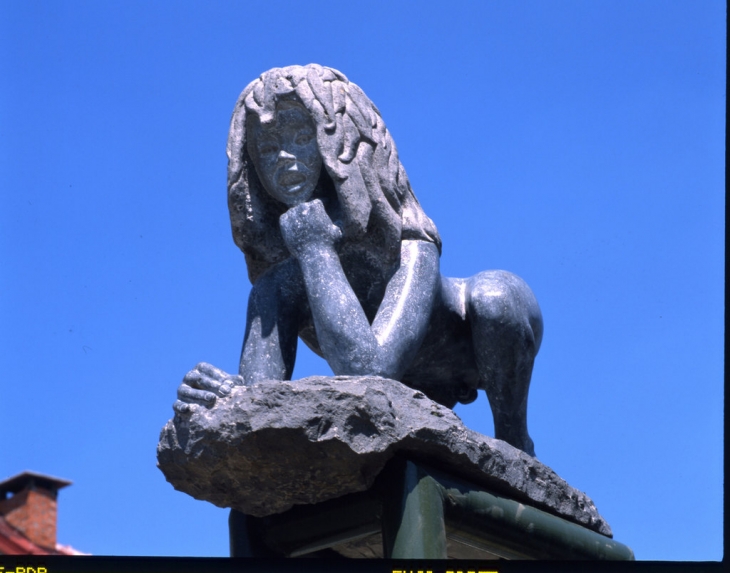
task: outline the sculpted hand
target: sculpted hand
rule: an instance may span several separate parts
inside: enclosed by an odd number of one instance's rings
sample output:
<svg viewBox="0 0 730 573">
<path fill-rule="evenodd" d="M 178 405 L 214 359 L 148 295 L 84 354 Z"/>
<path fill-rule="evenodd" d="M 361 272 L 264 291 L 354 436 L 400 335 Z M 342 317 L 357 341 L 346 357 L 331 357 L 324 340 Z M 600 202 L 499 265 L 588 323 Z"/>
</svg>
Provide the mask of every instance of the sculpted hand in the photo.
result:
<svg viewBox="0 0 730 573">
<path fill-rule="evenodd" d="M 199 363 L 196 367 L 186 374 L 177 392 L 178 398 L 173 405 L 173 409 L 180 414 L 193 413 L 200 405 L 210 408 L 215 404 L 216 398 L 229 395 L 233 387 L 244 384 L 242 376 L 236 375 L 230 375 L 219 369 L 207 363 Z"/>
<path fill-rule="evenodd" d="M 332 246 L 343 236 L 340 228 L 333 224 L 326 212 L 323 203 L 318 199 L 308 202 L 302 203 L 291 208 L 280 217 L 280 226 L 283 237 L 289 251 L 295 258 L 299 258 L 309 246 L 317 245 L 326 246 Z"/>
</svg>

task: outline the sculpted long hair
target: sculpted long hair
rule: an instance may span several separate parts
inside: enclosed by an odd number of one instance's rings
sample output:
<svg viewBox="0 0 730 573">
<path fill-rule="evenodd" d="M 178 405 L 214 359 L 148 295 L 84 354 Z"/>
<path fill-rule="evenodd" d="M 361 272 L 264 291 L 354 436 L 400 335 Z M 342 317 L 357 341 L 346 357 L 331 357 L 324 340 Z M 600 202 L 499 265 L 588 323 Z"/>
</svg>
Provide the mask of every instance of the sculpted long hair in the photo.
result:
<svg viewBox="0 0 730 573">
<path fill-rule="evenodd" d="M 256 114 L 263 125 L 275 121 L 276 103 L 284 100 L 298 102 L 310 113 L 316 126 L 318 147 L 325 167 L 322 176 L 330 178 L 338 201 L 339 223 L 346 243 L 370 242 L 378 245 L 378 255 L 386 265 L 398 261 L 401 239 L 418 239 L 432 242 L 441 248 L 438 232 L 432 221 L 426 216 L 414 195 L 404 169 L 399 160 L 395 145 L 376 107 L 356 84 L 352 83 L 339 71 L 314 64 L 270 69 L 246 87 L 237 100 L 231 121 L 227 147 L 228 161 L 228 203 L 234 241 L 245 254 L 250 279 L 253 283 L 270 267 L 289 257 L 280 232 L 278 218 L 288 207 L 269 196 L 261 184 L 246 146 L 246 123 L 248 114 Z"/>
</svg>

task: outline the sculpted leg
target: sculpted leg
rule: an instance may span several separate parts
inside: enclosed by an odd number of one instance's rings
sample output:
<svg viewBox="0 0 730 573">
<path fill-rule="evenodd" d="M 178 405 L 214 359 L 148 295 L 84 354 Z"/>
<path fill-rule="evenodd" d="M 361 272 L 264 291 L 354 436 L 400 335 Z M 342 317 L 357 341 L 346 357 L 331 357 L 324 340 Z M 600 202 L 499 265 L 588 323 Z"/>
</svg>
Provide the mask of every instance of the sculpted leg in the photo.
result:
<svg viewBox="0 0 730 573">
<path fill-rule="evenodd" d="M 480 375 L 480 384 L 486 391 L 494 417 L 495 436 L 534 456 L 534 444 L 527 431 L 527 398 L 534 360 L 540 345 L 543 329 L 541 312 L 533 294 L 524 281 L 513 274 L 502 271 L 486 271 L 469 279 L 467 287 L 467 315 L 472 328 L 475 356 Z"/>
</svg>

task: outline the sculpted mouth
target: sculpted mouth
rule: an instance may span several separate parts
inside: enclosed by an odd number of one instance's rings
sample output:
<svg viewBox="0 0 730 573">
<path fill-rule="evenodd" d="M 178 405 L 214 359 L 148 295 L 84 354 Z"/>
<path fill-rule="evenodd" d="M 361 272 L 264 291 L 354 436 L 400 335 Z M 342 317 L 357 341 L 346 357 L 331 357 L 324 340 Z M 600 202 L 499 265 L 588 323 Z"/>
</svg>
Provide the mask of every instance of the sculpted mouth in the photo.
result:
<svg viewBox="0 0 730 573">
<path fill-rule="evenodd" d="M 299 171 L 294 172 L 286 172 L 281 175 L 278 179 L 279 184 L 287 187 L 296 186 L 302 184 L 306 179 L 306 175 Z"/>
</svg>

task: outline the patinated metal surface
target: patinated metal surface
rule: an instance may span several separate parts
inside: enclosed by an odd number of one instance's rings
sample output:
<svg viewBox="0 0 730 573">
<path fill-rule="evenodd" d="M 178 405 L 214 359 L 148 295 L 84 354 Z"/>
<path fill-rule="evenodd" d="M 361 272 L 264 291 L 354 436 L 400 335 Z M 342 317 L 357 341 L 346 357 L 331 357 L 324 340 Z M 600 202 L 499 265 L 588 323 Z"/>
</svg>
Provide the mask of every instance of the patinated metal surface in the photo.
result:
<svg viewBox="0 0 730 573">
<path fill-rule="evenodd" d="M 371 489 L 319 504 L 297 507 L 285 513 L 264 518 L 255 518 L 231 511 L 231 543 L 233 556 L 263 557 L 276 555 L 293 557 L 306 555 L 323 557 L 429 559 L 549 559 L 572 560 L 634 560 L 633 553 L 629 547 L 569 521 L 484 489 L 472 483 L 404 458 L 398 457 L 390 461 Z"/>
</svg>

